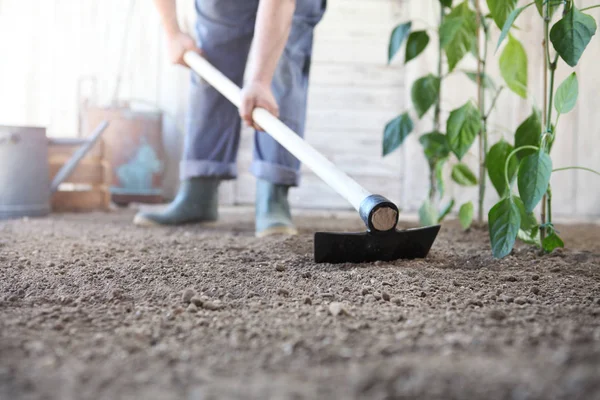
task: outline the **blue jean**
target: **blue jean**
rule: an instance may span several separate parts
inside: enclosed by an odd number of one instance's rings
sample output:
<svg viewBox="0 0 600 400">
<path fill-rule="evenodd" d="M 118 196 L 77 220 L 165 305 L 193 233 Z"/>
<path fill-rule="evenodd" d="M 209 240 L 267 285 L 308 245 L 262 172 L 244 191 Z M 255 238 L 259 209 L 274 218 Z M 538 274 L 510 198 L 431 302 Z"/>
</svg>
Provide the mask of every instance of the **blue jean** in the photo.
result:
<svg viewBox="0 0 600 400">
<path fill-rule="evenodd" d="M 180 167 L 181 180 L 196 177 L 212 177 L 220 179 L 233 179 L 237 176 L 236 164 L 241 124 L 237 108 L 207 83 L 192 73 L 190 100 L 186 129 L 184 152 Z M 259 0 L 196 0 L 195 4 L 198 17 L 196 31 L 198 44 L 203 50 L 208 61 L 239 86 L 242 86 L 245 67 L 252 39 Z M 314 28 L 321 19 L 326 7 L 326 0 L 296 0 L 296 8 L 288 41 L 275 73 L 272 85 L 272 89 L 280 109 L 280 119 L 293 130 L 303 137 L 305 126 L 308 83 L 312 49 Z M 300 162 L 265 132 L 255 132 L 253 161 L 250 170 L 256 177 L 277 184 L 298 186 Z"/>
</svg>

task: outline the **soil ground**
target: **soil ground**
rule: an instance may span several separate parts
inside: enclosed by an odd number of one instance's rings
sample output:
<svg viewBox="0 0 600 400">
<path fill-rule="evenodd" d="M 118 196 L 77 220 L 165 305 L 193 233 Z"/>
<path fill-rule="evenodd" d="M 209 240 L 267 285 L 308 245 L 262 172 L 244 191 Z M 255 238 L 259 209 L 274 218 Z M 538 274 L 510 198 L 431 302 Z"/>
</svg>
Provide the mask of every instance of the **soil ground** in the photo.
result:
<svg viewBox="0 0 600 400">
<path fill-rule="evenodd" d="M 226 215 L 218 225 L 144 229 L 132 226 L 130 211 L 106 214 L 59 215 L 44 219 L 0 222 L 0 399 L 402 399 L 600 399 L 600 226 L 561 227 L 568 248 L 540 258 L 533 249 L 522 245 L 504 260 L 491 259 L 486 232 L 477 229 L 464 233 L 452 222 L 444 225 L 428 259 L 359 265 L 316 265 L 312 260 L 312 236 L 314 230 L 361 230 L 359 219 L 299 218 L 302 235 L 292 238 L 254 239 L 251 215 Z"/>
</svg>

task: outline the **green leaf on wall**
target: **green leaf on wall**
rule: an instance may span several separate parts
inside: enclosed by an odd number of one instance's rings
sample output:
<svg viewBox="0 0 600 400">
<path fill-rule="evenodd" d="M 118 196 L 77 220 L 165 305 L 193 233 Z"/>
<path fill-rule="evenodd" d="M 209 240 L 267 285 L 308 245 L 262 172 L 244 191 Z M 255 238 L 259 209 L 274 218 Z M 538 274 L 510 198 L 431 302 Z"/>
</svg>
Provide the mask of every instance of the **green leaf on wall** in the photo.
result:
<svg viewBox="0 0 600 400">
<path fill-rule="evenodd" d="M 450 149 L 448 145 L 447 139 L 445 135 L 439 132 L 431 132 L 420 136 L 419 141 L 424 149 L 424 153 L 427 159 L 431 164 L 438 160 L 446 158 L 450 153 Z"/>
<path fill-rule="evenodd" d="M 532 5 L 530 4 L 523 7 L 515 8 L 508 16 L 502 28 L 500 36 L 497 44 L 496 51 L 497 51 L 504 40 L 508 35 L 514 23 L 521 13 L 527 8 Z"/>
<path fill-rule="evenodd" d="M 578 88 L 578 83 L 577 76 L 575 72 L 570 75 L 564 80 L 558 88 L 555 95 L 555 102 L 554 102 L 556 111 L 560 114 L 565 114 L 571 111 L 575 107 L 579 93 Z"/>
<path fill-rule="evenodd" d="M 424 51 L 428 44 L 430 40 L 429 36 L 426 31 L 416 31 L 411 33 L 408 37 L 406 48 L 405 57 L 405 63 L 407 63 L 416 57 Z"/>
<path fill-rule="evenodd" d="M 441 5 L 448 8 L 452 7 L 452 1 L 454 0 L 440 0 Z"/>
<path fill-rule="evenodd" d="M 391 121 L 387 124 L 384 131 L 383 148 L 383 156 L 388 155 L 399 147 L 405 139 L 412 131 L 414 127 L 413 122 L 408 113 L 404 113 Z"/>
<path fill-rule="evenodd" d="M 475 12 L 469 8 L 468 0 L 465 0 L 454 8 L 445 18 L 440 29 L 440 36 L 442 39 L 442 45 L 445 51 L 448 61 L 450 73 L 462 59 L 474 46 L 476 40 L 477 22 L 477 17 Z"/>
<path fill-rule="evenodd" d="M 469 229 L 472 224 L 473 220 L 474 212 L 474 207 L 473 203 L 469 201 L 461 206 L 459 210 L 459 220 L 462 227 L 465 230 Z"/>
<path fill-rule="evenodd" d="M 388 63 L 390 63 L 400 48 L 407 37 L 411 29 L 412 23 L 410 22 L 406 22 L 395 27 L 392 32 L 390 37 L 388 49 Z"/>
<path fill-rule="evenodd" d="M 489 89 L 496 91 L 496 86 L 494 82 L 491 77 L 487 74 L 481 73 L 482 81 L 484 88 Z M 475 83 L 477 83 L 477 79 L 478 73 L 475 71 L 464 71 L 464 72 L 469 79 Z"/>
<path fill-rule="evenodd" d="M 460 161 L 463 156 L 467 153 L 482 127 L 481 116 L 478 109 L 469 101 L 465 105 L 451 112 L 447 122 L 447 137 L 450 148 Z"/>
<path fill-rule="evenodd" d="M 487 4 L 491 14 L 498 28 L 502 29 L 510 13 L 514 10 L 518 0 L 487 0 Z"/>
<path fill-rule="evenodd" d="M 477 184 L 477 178 L 475 175 L 467 165 L 463 163 L 458 163 L 453 166 L 451 176 L 453 180 L 457 183 L 462 186 L 473 186 Z"/>
<path fill-rule="evenodd" d="M 528 62 L 526 53 L 524 48 L 518 40 L 511 36 L 509 36 L 509 40 L 500 57 L 500 61 L 499 62 L 501 74 L 507 85 L 511 90 L 523 98 L 527 98 L 528 68 Z"/>
<path fill-rule="evenodd" d="M 440 78 L 430 74 L 421 78 L 414 82 L 411 91 L 412 102 L 420 119 L 437 101 L 440 88 Z"/>
<path fill-rule="evenodd" d="M 566 15 L 553 26 L 550 32 L 550 39 L 555 49 L 563 60 L 571 67 L 575 67 L 580 59 L 585 49 L 590 42 L 596 31 L 597 27 L 594 18 L 581 12 L 573 5 Z"/>
<path fill-rule="evenodd" d="M 452 198 L 449 202 L 441 211 L 438 218 L 438 223 L 442 222 L 450 213 L 452 210 L 455 204 L 455 200 L 453 199 Z"/>
</svg>

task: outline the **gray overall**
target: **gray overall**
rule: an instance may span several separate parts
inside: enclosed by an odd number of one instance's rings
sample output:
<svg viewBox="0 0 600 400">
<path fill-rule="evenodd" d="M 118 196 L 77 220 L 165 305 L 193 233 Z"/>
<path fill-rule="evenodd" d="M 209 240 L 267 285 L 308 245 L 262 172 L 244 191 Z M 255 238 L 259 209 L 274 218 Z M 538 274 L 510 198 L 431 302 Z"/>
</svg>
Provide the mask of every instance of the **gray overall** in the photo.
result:
<svg viewBox="0 0 600 400">
<path fill-rule="evenodd" d="M 222 179 L 232 179 L 236 177 L 236 160 L 239 144 L 241 121 L 236 107 L 196 75 L 192 74 L 190 105 L 187 122 L 184 152 L 180 168 L 181 180 L 196 177 L 212 177 Z M 252 39 L 259 0 L 195 0 L 198 17 L 196 28 L 197 40 L 207 59 L 218 69 L 238 85 L 242 86 L 245 67 Z M 272 85 L 272 89 L 280 109 L 280 119 L 299 135 L 304 135 L 308 83 L 314 28 L 322 17 L 326 6 L 326 0 L 296 0 L 296 9 L 288 42 L 276 70 Z M 298 186 L 300 162 L 264 132 L 256 132 L 254 140 L 254 158 L 250 170 L 256 177 L 277 184 Z"/>
</svg>

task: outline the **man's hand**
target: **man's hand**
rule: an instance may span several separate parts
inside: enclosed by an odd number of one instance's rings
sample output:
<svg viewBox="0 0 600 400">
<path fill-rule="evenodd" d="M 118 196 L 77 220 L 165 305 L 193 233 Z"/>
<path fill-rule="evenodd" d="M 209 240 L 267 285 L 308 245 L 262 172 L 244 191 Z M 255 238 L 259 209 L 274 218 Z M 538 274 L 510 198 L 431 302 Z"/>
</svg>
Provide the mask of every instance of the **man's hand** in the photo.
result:
<svg viewBox="0 0 600 400">
<path fill-rule="evenodd" d="M 201 55 L 203 55 L 202 50 L 197 47 L 195 41 L 192 37 L 185 33 L 179 31 L 169 36 L 168 41 L 168 45 L 169 55 L 170 59 L 173 64 L 178 64 L 183 66 L 188 67 L 184 60 L 184 54 L 188 51 L 192 51 L 196 52 Z"/>
<path fill-rule="evenodd" d="M 279 109 L 277 103 L 269 85 L 259 82 L 251 81 L 246 84 L 242 90 L 241 98 L 240 115 L 241 117 L 248 125 L 253 127 L 258 130 L 263 130 L 253 121 L 252 113 L 256 107 L 264 108 L 276 117 L 279 117 Z"/>
</svg>

